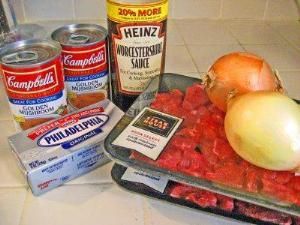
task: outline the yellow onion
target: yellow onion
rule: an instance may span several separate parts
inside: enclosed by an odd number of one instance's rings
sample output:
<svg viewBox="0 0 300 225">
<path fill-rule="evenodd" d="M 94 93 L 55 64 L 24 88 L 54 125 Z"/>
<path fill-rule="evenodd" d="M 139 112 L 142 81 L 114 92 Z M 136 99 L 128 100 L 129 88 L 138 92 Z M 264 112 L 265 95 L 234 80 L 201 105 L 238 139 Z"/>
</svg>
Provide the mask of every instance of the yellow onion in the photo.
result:
<svg viewBox="0 0 300 225">
<path fill-rule="evenodd" d="M 285 95 L 277 92 L 259 91 L 235 97 L 229 100 L 227 113 L 225 117 L 225 130 L 228 141 L 237 154 L 247 161 L 257 166 L 267 169 L 279 171 L 296 170 L 300 163 L 300 109 L 297 103 Z"/>
<path fill-rule="evenodd" d="M 233 92 L 235 95 L 247 93 L 253 91 L 265 90 L 272 91 L 283 91 L 281 83 L 276 74 L 272 70 L 269 64 L 262 58 L 251 53 L 241 52 L 235 52 L 223 56 L 216 60 L 209 70 L 204 79 L 205 87 L 206 91 L 211 102 L 221 110 L 226 112 L 228 95 Z"/>
</svg>

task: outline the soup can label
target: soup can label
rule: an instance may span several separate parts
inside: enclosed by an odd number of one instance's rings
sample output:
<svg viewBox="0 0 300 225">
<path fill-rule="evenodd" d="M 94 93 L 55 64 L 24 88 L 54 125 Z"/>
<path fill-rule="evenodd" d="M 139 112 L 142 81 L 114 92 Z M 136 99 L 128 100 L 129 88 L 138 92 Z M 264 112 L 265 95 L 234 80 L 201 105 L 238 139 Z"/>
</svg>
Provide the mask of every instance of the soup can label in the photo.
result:
<svg viewBox="0 0 300 225">
<path fill-rule="evenodd" d="M 65 80 L 68 92 L 69 103 L 76 108 L 81 108 L 86 106 L 84 101 L 88 101 L 93 98 L 103 100 L 107 95 L 108 66 L 107 56 L 106 51 L 106 43 L 101 43 L 94 46 L 81 48 L 72 49 L 71 47 L 64 47 L 62 53 L 63 57 L 63 61 L 65 73 Z"/>
<path fill-rule="evenodd" d="M 79 109 L 95 103 L 107 98 L 108 80 L 108 74 L 107 39 L 107 33 L 106 29 L 98 25 L 92 24 L 72 24 L 59 28 L 52 33 L 52 38 L 60 43 L 62 47 L 62 52 L 66 86 L 68 94 L 68 102 L 71 109 Z"/>
<path fill-rule="evenodd" d="M 8 98 L 9 103 L 14 119 L 18 126 L 17 128 L 24 130 L 28 129 L 42 123 L 58 117 L 67 113 L 67 108 L 66 93 L 64 87 L 64 82 L 63 69 L 61 61 L 61 55 L 59 50 L 59 54 L 53 58 L 46 61 L 35 64 L 29 61 L 23 65 L 11 65 L 3 63 L 1 64 L 2 69 L 3 79 Z M 38 57 L 42 57 L 43 53 L 47 48 L 42 46 L 32 48 L 37 52 Z M 9 54 L 11 55 L 18 54 L 23 55 L 25 51 L 21 51 L 18 53 Z M 1 58 L 5 60 L 5 56 Z"/>
<path fill-rule="evenodd" d="M 108 0 L 107 4 L 109 24 L 109 30 L 112 32 L 111 37 L 113 64 L 113 74 L 115 72 L 118 91 L 120 93 L 128 95 L 138 95 L 143 91 L 151 78 L 162 73 L 164 69 L 164 63 L 166 43 L 166 30 L 168 10 L 168 1 L 157 1 L 157 3 L 133 5 L 116 3 Z"/>
</svg>

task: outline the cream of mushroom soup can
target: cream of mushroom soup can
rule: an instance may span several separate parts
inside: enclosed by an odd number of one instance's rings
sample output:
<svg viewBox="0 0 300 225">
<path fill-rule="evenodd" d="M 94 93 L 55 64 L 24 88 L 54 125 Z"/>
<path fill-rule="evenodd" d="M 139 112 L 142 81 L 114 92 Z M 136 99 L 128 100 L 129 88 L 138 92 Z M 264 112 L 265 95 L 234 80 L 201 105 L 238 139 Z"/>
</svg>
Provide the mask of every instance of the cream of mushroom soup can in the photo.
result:
<svg viewBox="0 0 300 225">
<path fill-rule="evenodd" d="M 96 24 L 71 24 L 59 28 L 52 33 L 52 39 L 59 42 L 62 47 L 62 53 L 65 76 L 65 82 L 68 94 L 68 103 L 71 109 L 79 109 L 95 103 L 107 98 L 108 94 L 108 73 L 107 34 L 106 29 Z"/>
<path fill-rule="evenodd" d="M 13 43 L 5 46 L 0 53 L 0 57 L 3 80 L 9 103 L 11 111 L 18 129 L 22 130 L 26 130 L 37 125 L 58 117 L 67 113 L 67 103 L 65 90 L 63 69 L 61 61 L 61 48 L 59 44 L 53 41 L 47 40 L 27 40 Z"/>
</svg>

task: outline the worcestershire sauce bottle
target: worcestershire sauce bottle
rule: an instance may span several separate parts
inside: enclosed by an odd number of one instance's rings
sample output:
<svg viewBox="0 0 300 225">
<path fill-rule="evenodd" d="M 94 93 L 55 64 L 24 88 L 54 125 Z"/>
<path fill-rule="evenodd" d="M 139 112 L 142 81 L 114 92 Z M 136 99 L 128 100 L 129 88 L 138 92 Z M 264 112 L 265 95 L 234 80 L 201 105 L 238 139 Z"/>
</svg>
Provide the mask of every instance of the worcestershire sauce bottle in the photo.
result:
<svg viewBox="0 0 300 225">
<path fill-rule="evenodd" d="M 168 0 L 107 0 L 108 27 L 110 42 L 111 68 L 111 83 L 112 99 L 122 110 L 126 111 L 132 104 L 139 94 L 143 92 L 152 77 L 163 73 L 165 61 L 166 39 L 167 20 L 168 10 Z"/>
</svg>

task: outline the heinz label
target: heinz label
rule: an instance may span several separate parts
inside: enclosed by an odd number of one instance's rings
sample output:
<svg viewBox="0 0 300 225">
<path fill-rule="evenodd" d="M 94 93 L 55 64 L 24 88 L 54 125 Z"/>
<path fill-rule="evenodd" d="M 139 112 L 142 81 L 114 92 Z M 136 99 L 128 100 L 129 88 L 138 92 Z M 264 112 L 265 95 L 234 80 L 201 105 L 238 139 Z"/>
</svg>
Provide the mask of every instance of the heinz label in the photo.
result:
<svg viewBox="0 0 300 225">
<path fill-rule="evenodd" d="M 66 94 L 64 88 L 64 79 L 60 57 L 57 57 L 56 59 L 42 66 L 33 67 L 29 69 L 12 68 L 6 65 L 2 65 L 3 78 L 11 110 L 15 120 L 20 126 L 24 130 L 34 126 L 40 123 L 45 122 L 62 114 L 66 114 Z"/>
<path fill-rule="evenodd" d="M 141 93 L 145 88 L 151 78 L 161 73 L 163 52 L 164 50 L 165 36 L 162 32 L 162 25 L 152 24 L 136 25 L 132 24 L 131 26 L 126 25 L 118 27 L 118 35 L 113 35 L 113 41 L 116 71 L 117 71 L 120 88 L 124 93 Z"/>
<path fill-rule="evenodd" d="M 168 9 L 168 0 L 163 0 L 157 1 L 153 3 L 133 4 L 118 3 L 115 1 L 107 0 L 108 23 L 110 32 L 112 57 L 112 73 L 115 78 L 113 81 L 113 89 L 114 99 L 121 108 L 126 109 L 130 103 L 124 101 L 134 101 L 133 96 L 138 96 L 145 89 L 151 78 L 164 72 L 166 41 L 166 32 Z"/>
<path fill-rule="evenodd" d="M 106 41 L 87 47 L 69 47 L 63 46 L 63 52 L 62 50 L 64 68 L 65 72 L 65 77 L 68 94 L 69 103 L 76 108 L 81 108 L 86 106 L 85 102 L 86 103 L 91 104 L 90 102 L 95 98 L 100 101 L 107 97 L 108 66 L 107 52 L 106 45 Z"/>
</svg>

